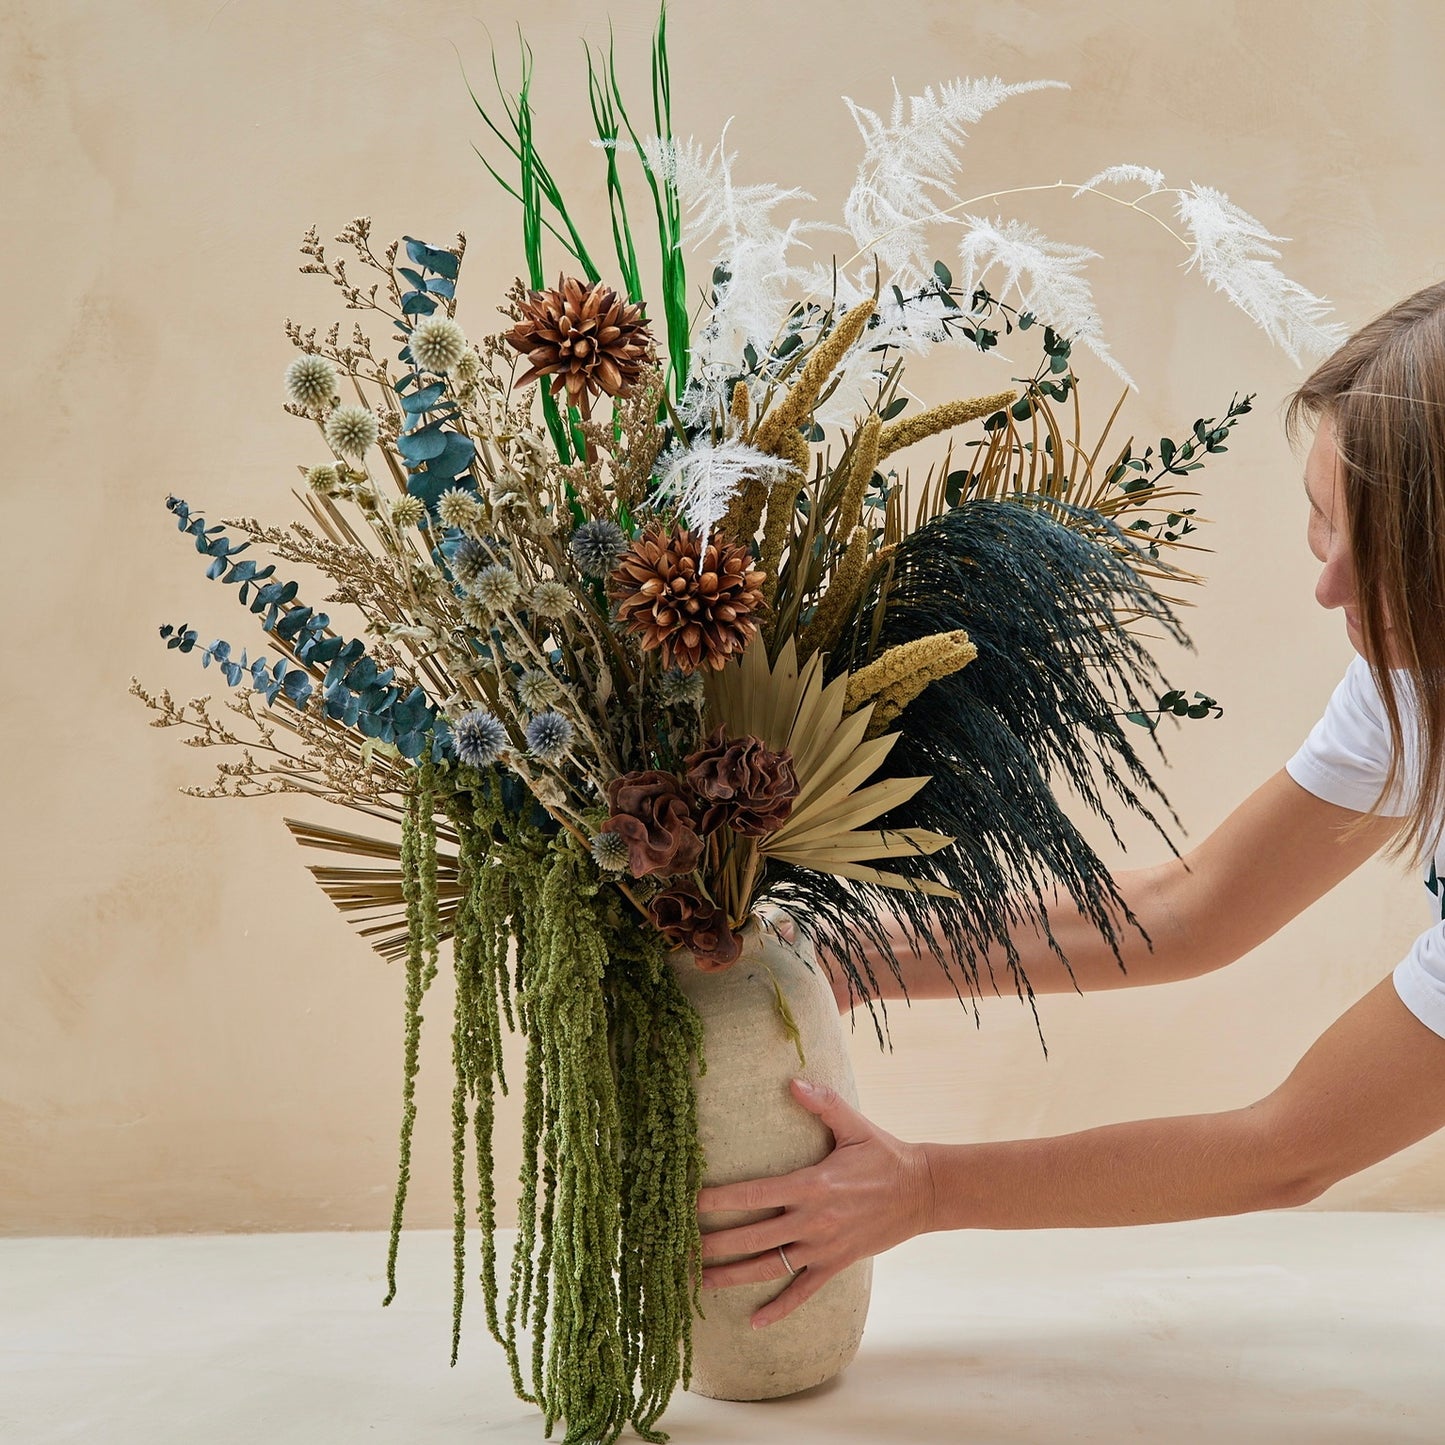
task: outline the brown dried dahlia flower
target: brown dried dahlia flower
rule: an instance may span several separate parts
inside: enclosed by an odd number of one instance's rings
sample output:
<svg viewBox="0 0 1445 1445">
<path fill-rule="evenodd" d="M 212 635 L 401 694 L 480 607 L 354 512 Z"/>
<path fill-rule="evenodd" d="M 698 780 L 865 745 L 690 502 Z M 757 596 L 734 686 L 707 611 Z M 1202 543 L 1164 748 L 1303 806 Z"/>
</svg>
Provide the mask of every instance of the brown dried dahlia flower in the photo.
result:
<svg viewBox="0 0 1445 1445">
<path fill-rule="evenodd" d="M 612 815 L 601 826 L 600 832 L 617 834 L 627 844 L 629 869 L 634 877 L 689 872 L 698 865 L 704 842 L 697 832 L 692 809 L 676 776 L 656 770 L 633 771 L 612 780 L 607 789 Z"/>
<path fill-rule="evenodd" d="M 724 911 L 702 895 L 694 885 L 685 883 L 672 886 L 658 893 L 649 901 L 648 908 L 652 922 L 672 946 L 687 948 L 694 954 L 699 967 L 706 971 L 720 971 L 735 963 L 741 952 L 742 938 L 729 927 Z"/>
<path fill-rule="evenodd" d="M 565 386 L 568 402 L 588 416 L 592 399 L 599 391 L 615 397 L 633 388 L 652 353 L 652 339 L 640 305 L 628 303 L 607 285 L 560 277 L 556 289 L 531 291 L 518 303 L 523 318 L 504 336 L 509 345 L 526 355 L 531 366 L 515 383 L 518 387 L 552 375 L 551 391 L 554 395 Z"/>
<path fill-rule="evenodd" d="M 757 837 L 775 832 L 787 820 L 799 791 L 790 750 L 772 751 L 759 739 L 751 735 L 729 741 L 720 726 L 702 748 L 685 759 L 686 781 L 703 806 L 698 827 L 704 835 L 725 824 L 739 834 Z"/>
<path fill-rule="evenodd" d="M 608 579 L 608 594 L 618 605 L 619 620 L 640 637 L 644 651 L 660 650 L 664 665 L 689 674 L 704 666 L 721 670 L 728 658 L 743 650 L 758 629 L 755 613 L 764 606 L 760 587 L 766 573 L 754 569 L 750 547 L 728 541 L 717 534 L 704 546 L 701 535 L 675 527 L 669 530 L 655 523 L 625 553 Z"/>
</svg>

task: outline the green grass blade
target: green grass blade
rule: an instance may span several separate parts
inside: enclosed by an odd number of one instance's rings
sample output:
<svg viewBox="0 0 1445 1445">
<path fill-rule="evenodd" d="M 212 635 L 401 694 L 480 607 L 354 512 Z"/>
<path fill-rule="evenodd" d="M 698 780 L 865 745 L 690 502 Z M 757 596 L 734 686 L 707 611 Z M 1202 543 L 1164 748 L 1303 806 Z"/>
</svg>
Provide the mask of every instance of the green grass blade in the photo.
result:
<svg viewBox="0 0 1445 1445">
<path fill-rule="evenodd" d="M 617 163 L 617 144 L 619 136 L 616 114 L 607 87 L 598 76 L 590 46 L 586 49 L 590 103 L 596 130 L 606 155 L 608 195 L 614 243 L 620 269 L 631 303 L 641 303 L 644 299 L 640 273 Z"/>
</svg>

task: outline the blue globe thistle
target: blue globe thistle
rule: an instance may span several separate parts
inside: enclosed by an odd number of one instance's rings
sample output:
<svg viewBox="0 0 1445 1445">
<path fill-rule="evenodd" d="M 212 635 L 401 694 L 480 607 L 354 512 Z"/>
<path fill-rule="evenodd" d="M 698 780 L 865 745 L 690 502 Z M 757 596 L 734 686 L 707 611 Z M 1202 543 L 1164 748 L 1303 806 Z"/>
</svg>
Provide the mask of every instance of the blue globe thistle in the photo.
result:
<svg viewBox="0 0 1445 1445">
<path fill-rule="evenodd" d="M 544 762 L 558 762 L 573 742 L 574 730 L 572 723 L 563 715 L 555 710 L 550 709 L 539 714 L 528 723 L 525 732 L 527 743 L 533 754 Z"/>
<path fill-rule="evenodd" d="M 626 842 L 619 834 L 604 832 L 593 836 L 590 841 L 590 851 L 594 860 L 601 869 L 608 872 L 622 872 L 627 870 L 629 863 L 629 851 Z"/>
<path fill-rule="evenodd" d="M 569 546 L 570 554 L 585 576 L 600 578 L 607 577 L 631 544 L 622 528 L 608 518 L 596 518 L 583 523 L 573 534 Z"/>
<path fill-rule="evenodd" d="M 449 561 L 450 569 L 455 579 L 465 587 L 469 587 L 476 579 L 480 572 L 490 564 L 490 554 L 481 544 L 469 538 L 464 538 L 452 552 Z"/>
<path fill-rule="evenodd" d="M 705 696 L 704 681 L 699 673 L 684 674 L 679 668 L 671 668 L 662 674 L 658 682 L 658 698 L 665 707 L 702 706 Z"/>
<path fill-rule="evenodd" d="M 456 753 L 462 762 L 479 769 L 488 767 L 495 762 L 509 743 L 505 726 L 489 711 L 478 708 L 467 712 L 453 724 L 453 740 Z"/>
</svg>

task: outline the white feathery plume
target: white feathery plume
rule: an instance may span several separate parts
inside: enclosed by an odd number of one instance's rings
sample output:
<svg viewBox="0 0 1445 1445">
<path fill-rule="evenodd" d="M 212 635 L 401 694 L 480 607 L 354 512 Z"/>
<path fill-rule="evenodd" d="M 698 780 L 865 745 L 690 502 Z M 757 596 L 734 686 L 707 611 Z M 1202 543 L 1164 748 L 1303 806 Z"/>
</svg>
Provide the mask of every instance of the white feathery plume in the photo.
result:
<svg viewBox="0 0 1445 1445">
<path fill-rule="evenodd" d="M 863 137 L 866 149 L 844 209 L 845 221 L 858 246 L 878 258 L 881 268 L 907 290 L 926 274 L 930 261 L 924 246 L 926 226 L 944 219 L 938 199 L 958 200 L 952 186 L 959 172 L 958 153 L 967 137 L 966 128 L 1011 96 L 1047 88 L 1069 88 L 1059 81 L 1037 81 L 1008 85 L 998 78 L 954 81 L 909 98 L 905 120 L 904 100 L 895 83 L 893 104 L 887 123 L 873 111 L 844 98 Z"/>
<path fill-rule="evenodd" d="M 1281 254 L 1273 243 L 1285 239 L 1268 232 L 1261 223 L 1216 189 L 1192 183 L 1188 190 L 1177 191 L 1177 215 L 1188 229 L 1194 245 L 1189 267 L 1197 266 L 1206 279 L 1249 316 L 1298 364 L 1301 354 L 1326 355 L 1344 340 L 1345 328 L 1322 321 L 1330 305 L 1281 273 L 1273 263 Z"/>
<path fill-rule="evenodd" d="M 1085 263 L 1099 254 L 1088 248 L 1052 241 L 1025 223 L 1015 220 L 993 222 L 970 215 L 964 221 L 969 228 L 958 253 L 966 268 L 965 290 L 970 291 L 995 266 L 1002 268 L 1002 280 L 990 282 L 990 290 L 999 299 L 1016 287 L 1024 307 L 1061 335 L 1086 346 L 1131 388 L 1136 384 L 1112 356 L 1103 340 L 1100 321 L 1089 284 L 1082 273 Z"/>
<path fill-rule="evenodd" d="M 761 480 L 771 485 L 792 469 L 792 464 L 732 438 L 720 442 L 698 441 L 686 450 L 664 456 L 656 496 L 675 504 L 691 529 L 707 536 L 721 518 L 744 480 Z"/>
<path fill-rule="evenodd" d="M 1126 163 L 1122 163 L 1104 169 L 1078 187 L 1072 194 L 1075 198 L 1104 184 L 1122 184 L 1134 181 L 1143 183 L 1151 193 L 1164 188 L 1164 175 L 1158 169 Z"/>
<path fill-rule="evenodd" d="M 736 156 L 726 150 L 726 126 L 720 142 L 707 154 L 694 140 L 665 142 L 655 138 L 644 144 L 651 165 L 674 181 L 684 216 L 684 243 L 713 267 L 724 267 L 728 278 L 715 286 L 716 300 L 706 325 L 694 339 L 694 362 L 703 368 L 713 358 L 735 359 L 749 343 L 761 350 L 781 339 L 780 333 L 806 273 L 791 258 L 795 248 L 806 247 L 805 232 L 835 228 L 793 219 L 779 226 L 773 214 L 782 203 L 813 199 L 799 188 L 784 189 L 770 183 L 740 186 L 732 178 Z"/>
</svg>

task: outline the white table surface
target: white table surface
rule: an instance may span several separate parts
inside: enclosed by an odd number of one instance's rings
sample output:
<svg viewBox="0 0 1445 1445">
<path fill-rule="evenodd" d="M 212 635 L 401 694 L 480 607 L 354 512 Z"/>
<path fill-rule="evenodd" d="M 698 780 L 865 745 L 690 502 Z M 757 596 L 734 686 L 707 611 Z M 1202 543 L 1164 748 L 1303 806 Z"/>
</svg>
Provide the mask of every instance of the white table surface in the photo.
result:
<svg viewBox="0 0 1445 1445">
<path fill-rule="evenodd" d="M 1204 1445 L 1397 1445 L 1445 1442 L 1445 1215 L 1306 1212 L 1133 1229 L 935 1236 L 913 1241 L 878 1261 L 869 1326 L 858 1359 L 840 1379 L 793 1399 L 746 1406 L 678 1395 L 665 1421 L 676 1445 L 923 1441 Z M 0 1241 L 0 1439 L 8 1445 L 355 1445 L 521 1445 L 542 1440 L 540 1417 L 513 1398 L 502 1357 L 474 1317 L 457 1369 L 448 1369 L 450 1237 L 424 1231 L 403 1240 L 401 1296 L 388 1310 L 379 1308 L 386 1241 L 378 1234 L 200 1236 L 129 1239 L 57 1238 Z"/>
</svg>

